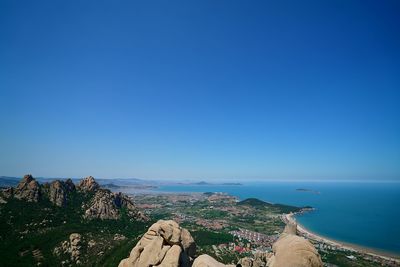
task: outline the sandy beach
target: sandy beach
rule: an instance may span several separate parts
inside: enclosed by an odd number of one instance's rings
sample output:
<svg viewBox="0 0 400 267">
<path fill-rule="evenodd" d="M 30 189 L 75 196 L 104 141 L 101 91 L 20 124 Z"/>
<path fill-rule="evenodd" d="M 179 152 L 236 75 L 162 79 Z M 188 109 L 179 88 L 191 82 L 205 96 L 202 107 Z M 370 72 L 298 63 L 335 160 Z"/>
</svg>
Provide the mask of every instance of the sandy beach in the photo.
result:
<svg viewBox="0 0 400 267">
<path fill-rule="evenodd" d="M 389 255 L 382 252 L 378 252 L 375 250 L 363 247 L 356 245 L 329 239 L 325 237 L 318 235 L 307 229 L 302 225 L 298 223 L 294 216 L 296 215 L 292 213 L 284 215 L 285 220 L 297 224 L 297 229 L 298 233 L 307 238 L 314 241 L 320 242 L 342 249 L 359 253 L 366 254 L 373 257 L 377 257 L 388 261 L 395 262 L 400 265 L 400 260 L 398 256 Z"/>
</svg>

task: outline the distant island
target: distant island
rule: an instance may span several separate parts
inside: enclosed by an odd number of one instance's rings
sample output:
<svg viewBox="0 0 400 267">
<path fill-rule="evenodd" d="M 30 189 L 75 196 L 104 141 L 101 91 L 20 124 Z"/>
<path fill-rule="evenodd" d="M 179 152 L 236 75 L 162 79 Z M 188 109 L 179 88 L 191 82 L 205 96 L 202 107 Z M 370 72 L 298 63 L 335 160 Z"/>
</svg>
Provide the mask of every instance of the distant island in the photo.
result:
<svg viewBox="0 0 400 267">
<path fill-rule="evenodd" d="M 199 181 L 201 182 L 189 183 L 191 185 L 224 185 L 235 186 L 239 186 L 243 184 L 235 182 L 218 183 L 210 183 L 203 181 Z"/>
<path fill-rule="evenodd" d="M 296 191 L 303 192 L 309 192 L 315 194 L 320 194 L 320 192 L 315 190 L 302 188 L 298 188 L 297 190 L 296 188 Z"/>
</svg>

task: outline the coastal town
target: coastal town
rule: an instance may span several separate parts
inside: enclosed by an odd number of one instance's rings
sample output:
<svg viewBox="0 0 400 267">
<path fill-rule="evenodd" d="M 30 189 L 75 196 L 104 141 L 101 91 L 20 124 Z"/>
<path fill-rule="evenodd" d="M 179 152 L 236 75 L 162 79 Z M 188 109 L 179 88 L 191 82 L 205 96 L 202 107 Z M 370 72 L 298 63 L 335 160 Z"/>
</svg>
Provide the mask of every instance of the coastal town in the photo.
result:
<svg viewBox="0 0 400 267">
<path fill-rule="evenodd" d="M 198 248 L 201 253 L 207 253 L 219 260 L 227 263 L 236 261 L 245 256 L 250 256 L 260 252 L 272 253 L 272 245 L 278 239 L 286 224 L 290 221 L 296 223 L 293 214 L 313 211 L 310 207 L 300 208 L 284 205 L 280 207 L 255 199 L 240 201 L 237 197 L 219 192 L 208 192 L 204 193 L 177 193 L 171 194 L 165 193 L 137 194 L 133 196 L 138 207 L 146 211 L 148 215 L 158 218 L 171 218 L 190 230 L 198 241 Z M 299 234 L 312 242 L 320 254 L 326 266 L 400 266 L 399 260 L 392 258 L 357 250 L 317 236 L 307 231 L 300 224 L 297 229 Z"/>
</svg>

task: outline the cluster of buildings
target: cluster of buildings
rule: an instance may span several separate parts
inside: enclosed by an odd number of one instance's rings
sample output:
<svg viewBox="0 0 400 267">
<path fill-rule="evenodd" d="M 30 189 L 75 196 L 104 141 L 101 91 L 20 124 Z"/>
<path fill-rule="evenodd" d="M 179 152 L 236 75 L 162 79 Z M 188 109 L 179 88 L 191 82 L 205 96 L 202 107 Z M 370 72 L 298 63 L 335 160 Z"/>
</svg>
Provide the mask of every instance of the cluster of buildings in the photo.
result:
<svg viewBox="0 0 400 267">
<path fill-rule="evenodd" d="M 238 229 L 240 230 L 232 231 L 229 233 L 236 237 L 240 239 L 244 239 L 250 241 L 252 244 L 265 246 L 267 247 L 271 247 L 273 243 L 277 240 L 278 236 L 279 235 L 267 235 L 245 229 Z"/>
</svg>

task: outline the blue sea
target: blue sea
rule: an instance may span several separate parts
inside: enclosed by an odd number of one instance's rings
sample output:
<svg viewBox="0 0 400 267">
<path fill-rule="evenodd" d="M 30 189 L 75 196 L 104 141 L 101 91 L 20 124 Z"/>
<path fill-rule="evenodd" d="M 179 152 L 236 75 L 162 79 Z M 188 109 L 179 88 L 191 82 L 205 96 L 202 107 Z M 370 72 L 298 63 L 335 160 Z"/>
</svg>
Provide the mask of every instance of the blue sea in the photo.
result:
<svg viewBox="0 0 400 267">
<path fill-rule="evenodd" d="M 323 236 L 336 240 L 354 244 L 394 254 L 400 256 L 400 183 L 356 182 L 260 182 L 256 183 L 247 183 L 240 186 L 222 185 L 172 185 L 162 186 L 157 190 L 167 192 L 225 192 L 243 199 L 252 197 L 273 203 L 279 203 L 298 206 L 312 206 L 317 210 L 297 217 L 298 221 L 308 229 Z M 298 191 L 299 187 L 319 192 Z"/>
</svg>

